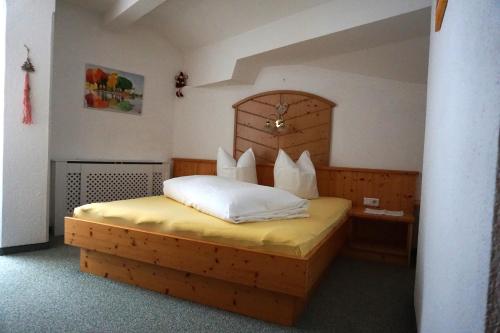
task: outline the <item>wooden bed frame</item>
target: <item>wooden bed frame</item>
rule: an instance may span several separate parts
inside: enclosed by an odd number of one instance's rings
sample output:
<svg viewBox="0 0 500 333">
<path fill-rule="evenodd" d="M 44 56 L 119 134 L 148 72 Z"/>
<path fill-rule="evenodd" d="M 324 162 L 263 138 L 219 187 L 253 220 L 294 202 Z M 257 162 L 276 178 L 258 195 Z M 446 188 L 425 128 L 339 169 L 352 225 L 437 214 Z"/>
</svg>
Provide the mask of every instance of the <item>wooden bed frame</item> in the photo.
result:
<svg viewBox="0 0 500 333">
<path fill-rule="evenodd" d="M 199 240 L 70 217 L 65 217 L 65 244 L 80 247 L 80 267 L 81 271 L 215 307 L 283 325 L 293 325 L 328 265 L 340 251 L 348 238 L 349 224 L 346 217 L 312 250 L 303 258 L 230 246 Z M 301 92 L 275 91 L 252 96 L 235 104 L 235 156 L 250 143 L 260 161 L 271 160 L 279 148 L 283 148 L 293 156 L 303 149 L 315 150 L 319 193 L 324 196 L 336 196 L 351 199 L 356 206 L 364 196 L 374 196 L 380 198 L 382 208 L 412 210 L 414 202 L 416 172 L 341 168 L 334 168 L 320 165 L 329 160 L 329 144 L 326 150 L 321 144 L 325 139 L 321 131 L 308 131 L 308 128 L 331 128 L 331 110 L 336 104 L 316 96 Z M 292 133 L 288 140 L 274 139 L 255 126 L 261 126 L 246 116 L 253 114 L 261 122 L 265 122 L 264 111 L 278 102 L 287 102 L 295 119 L 293 123 L 301 132 Z M 215 160 L 173 159 L 173 177 L 200 174 L 215 174 Z M 262 164 L 257 167 L 259 184 L 272 185 L 272 164 Z M 269 148 L 260 144 L 262 138 L 267 140 Z M 309 135 L 305 140 L 300 134 Z"/>
<path fill-rule="evenodd" d="M 263 252 L 170 235 L 150 232 L 134 228 L 125 227 L 67 217 L 65 221 L 65 244 L 81 247 L 80 262 L 81 271 L 152 290 L 166 294 L 283 325 L 293 325 L 326 268 L 342 247 L 347 237 L 348 228 L 345 219 L 306 256 L 302 258 Z"/>
</svg>

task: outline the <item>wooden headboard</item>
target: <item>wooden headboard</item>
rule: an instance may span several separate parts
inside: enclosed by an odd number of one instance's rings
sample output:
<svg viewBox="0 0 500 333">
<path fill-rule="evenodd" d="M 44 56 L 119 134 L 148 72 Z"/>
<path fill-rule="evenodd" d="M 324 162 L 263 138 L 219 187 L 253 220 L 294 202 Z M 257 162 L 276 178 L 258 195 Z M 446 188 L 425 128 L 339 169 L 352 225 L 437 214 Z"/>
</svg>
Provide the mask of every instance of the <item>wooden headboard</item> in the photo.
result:
<svg viewBox="0 0 500 333">
<path fill-rule="evenodd" d="M 316 166 L 318 188 L 320 195 L 340 197 L 351 200 L 354 206 L 363 206 L 363 197 L 372 197 L 380 199 L 380 208 L 394 210 L 402 210 L 413 213 L 416 200 L 416 184 L 419 173 L 414 171 L 405 171 L 336 167 Z M 195 175 L 216 175 L 216 160 L 173 158 L 172 177 Z M 273 186 L 273 164 L 257 164 L 258 182 L 262 185 Z"/>
<path fill-rule="evenodd" d="M 234 104 L 235 114 L 234 154 L 237 159 L 247 148 L 252 148 L 258 163 L 274 163 L 279 149 L 285 150 L 292 159 L 297 159 L 304 150 L 309 150 L 311 158 L 315 165 L 329 165 L 330 155 L 332 112 L 335 103 L 321 97 L 300 91 L 280 90 L 265 92 L 246 98 Z M 284 116 L 287 126 L 293 130 L 279 135 L 266 130 L 265 125 L 267 119 L 276 114 L 276 108 L 277 104 L 286 104 L 288 108 Z"/>
</svg>

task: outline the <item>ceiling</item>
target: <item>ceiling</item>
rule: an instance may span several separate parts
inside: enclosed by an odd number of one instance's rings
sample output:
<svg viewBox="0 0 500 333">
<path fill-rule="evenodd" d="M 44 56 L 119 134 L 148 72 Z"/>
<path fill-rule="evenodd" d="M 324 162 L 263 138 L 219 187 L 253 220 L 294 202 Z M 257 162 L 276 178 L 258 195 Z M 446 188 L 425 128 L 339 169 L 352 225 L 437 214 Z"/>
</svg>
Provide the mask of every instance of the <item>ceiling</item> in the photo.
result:
<svg viewBox="0 0 500 333">
<path fill-rule="evenodd" d="M 333 70 L 339 70 L 403 81 L 422 83 L 426 82 L 430 20 L 430 8 L 424 9 L 340 32 L 332 35 L 310 40 L 238 60 L 233 79 L 242 82 L 251 82 L 264 66 L 295 64 L 305 64 Z M 226 39 L 332 0 L 167 0 L 140 19 L 137 23 L 148 26 L 160 33 L 175 47 L 179 49 L 185 54 L 194 49 Z M 103 15 L 120 0 L 58 0 L 75 4 Z"/>
<path fill-rule="evenodd" d="M 330 0 L 167 0 L 153 11 L 142 18 L 139 22 L 153 27 L 166 36 L 168 40 L 183 51 L 187 51 L 252 30 L 260 26 L 291 15 L 326 2 Z"/>
<path fill-rule="evenodd" d="M 331 0 L 167 0 L 137 22 L 151 27 L 167 38 L 174 46 L 185 52 L 246 32 L 268 23 L 291 15 Z M 113 6 L 119 0 L 63 0 L 90 10 L 103 14 Z"/>
<path fill-rule="evenodd" d="M 99 13 L 103 13 L 110 9 L 117 1 L 118 0 L 63 0 L 66 2 L 71 3 L 90 10 L 95 11 Z"/>
<path fill-rule="evenodd" d="M 394 43 L 385 44 L 375 47 L 313 60 L 304 64 L 311 66 L 340 71 L 355 73 L 363 75 L 388 79 L 416 83 L 426 83 L 427 79 L 428 52 L 429 50 L 429 37 L 420 37 L 412 39 Z"/>
<path fill-rule="evenodd" d="M 319 38 L 313 39 L 238 60 L 233 79 L 242 83 L 253 82 L 260 71 L 263 67 L 280 65 L 301 64 L 329 69 L 356 73 L 369 76 L 373 76 L 408 82 L 425 83 L 427 79 L 428 52 L 430 28 L 430 7 L 404 14 L 339 32 Z"/>
</svg>

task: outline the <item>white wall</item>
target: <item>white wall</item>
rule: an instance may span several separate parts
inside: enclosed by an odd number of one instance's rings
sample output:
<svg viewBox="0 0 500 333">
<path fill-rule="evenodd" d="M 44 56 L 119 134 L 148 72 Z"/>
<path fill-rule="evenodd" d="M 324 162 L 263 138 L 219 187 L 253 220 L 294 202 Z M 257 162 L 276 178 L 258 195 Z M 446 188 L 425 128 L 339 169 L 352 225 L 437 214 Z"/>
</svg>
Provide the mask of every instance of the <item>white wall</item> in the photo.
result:
<svg viewBox="0 0 500 333">
<path fill-rule="evenodd" d="M 177 100 L 175 114 L 174 147 L 173 156 L 182 157 L 215 159 L 216 150 L 219 145 L 231 152 L 233 147 L 234 113 L 231 105 L 243 98 L 262 91 L 278 89 L 286 89 L 301 90 L 319 95 L 338 103 L 333 112 L 333 141 L 331 155 L 331 165 L 339 166 L 417 170 L 421 169 L 425 117 L 426 85 L 409 83 L 305 66 L 266 67 L 260 74 L 253 86 L 232 86 L 212 88 L 185 88 L 185 98 Z"/>
<path fill-rule="evenodd" d="M 55 23 L 52 133 L 51 138 L 51 158 L 56 160 L 77 159 L 104 160 L 144 160 L 163 161 L 170 157 L 172 146 L 172 129 L 173 101 L 175 97 L 174 78 L 175 72 L 181 69 L 181 58 L 178 52 L 156 33 L 148 29 L 135 25 L 127 31 L 108 31 L 101 27 L 102 19 L 98 15 L 76 6 L 58 0 Z M 143 112 L 141 116 L 128 115 L 83 108 L 84 67 L 86 63 L 95 64 L 144 75 L 145 79 Z"/>
<path fill-rule="evenodd" d="M 49 113 L 50 95 L 53 13 L 56 0 L 7 0 L 5 72 L 5 94 L 3 120 L 3 161 L 2 235 L 0 247 L 5 247 L 44 242 L 48 241 L 48 226 L 47 213 L 48 199 Z M 20 68 L 26 57 L 26 53 L 23 44 L 27 44 L 31 49 L 31 57 L 36 70 L 31 76 L 31 95 L 34 125 L 28 126 L 22 124 L 24 73 Z"/>
<path fill-rule="evenodd" d="M 417 268 L 415 296 L 415 305 L 420 332 L 483 332 L 484 328 L 491 243 L 491 239 L 500 117 L 500 92 L 498 79 L 500 72 L 500 8 L 497 0 L 477 1 L 449 1 L 441 32 L 431 34 L 425 145 Z"/>
<path fill-rule="evenodd" d="M 3 136 L 4 128 L 4 116 L 3 118 L 5 103 L 5 54 L 6 52 L 5 47 L 5 43 L 6 35 L 5 37 L 6 27 L 6 1 L 1 1 L 0 4 L 0 112 L 3 116 L 0 116 L 0 189 L 3 189 L 3 144 L 4 140 Z M 0 190 L 0 249 L 2 246 L 2 229 L 3 201 L 3 190 Z"/>
</svg>

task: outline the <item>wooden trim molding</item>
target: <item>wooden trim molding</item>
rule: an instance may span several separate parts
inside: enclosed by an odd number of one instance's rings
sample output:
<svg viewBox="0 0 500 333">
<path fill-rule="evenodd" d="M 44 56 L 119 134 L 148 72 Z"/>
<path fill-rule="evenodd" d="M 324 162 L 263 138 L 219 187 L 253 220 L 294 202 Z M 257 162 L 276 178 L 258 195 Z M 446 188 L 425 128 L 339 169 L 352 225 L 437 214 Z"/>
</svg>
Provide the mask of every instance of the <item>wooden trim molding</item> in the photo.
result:
<svg viewBox="0 0 500 333">
<path fill-rule="evenodd" d="M 46 249 L 50 248 L 51 244 L 50 240 L 49 242 L 40 243 L 17 246 L 7 247 L 0 248 L 0 256 L 2 255 L 6 255 L 24 252 L 28 252 Z"/>
</svg>

